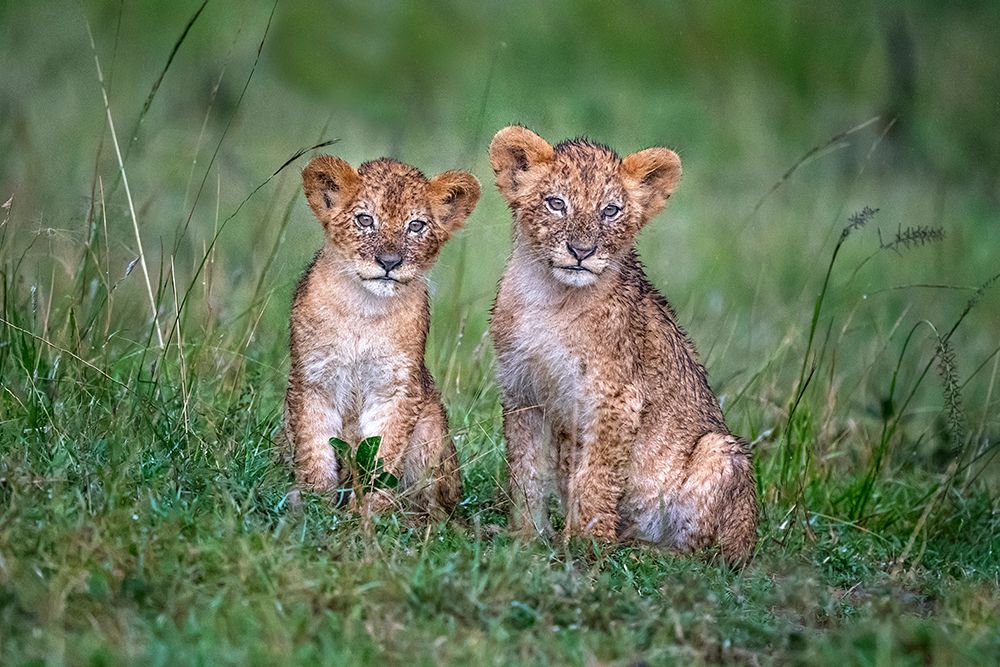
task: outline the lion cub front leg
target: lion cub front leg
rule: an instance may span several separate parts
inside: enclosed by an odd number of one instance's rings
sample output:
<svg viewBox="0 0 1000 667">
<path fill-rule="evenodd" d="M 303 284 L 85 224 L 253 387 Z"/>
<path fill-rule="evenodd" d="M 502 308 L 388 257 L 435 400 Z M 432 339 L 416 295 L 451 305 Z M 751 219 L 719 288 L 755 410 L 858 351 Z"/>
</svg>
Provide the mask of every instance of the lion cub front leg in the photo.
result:
<svg viewBox="0 0 1000 667">
<path fill-rule="evenodd" d="M 639 412 L 625 391 L 601 398 L 595 407 L 590 427 L 582 433 L 573 464 L 568 471 L 570 477 L 562 484 L 566 490 L 565 507 L 567 533 L 573 535 L 589 535 L 601 541 L 614 541 L 617 537 L 619 518 L 619 502 L 624 494 L 629 456 L 637 435 L 639 423 Z"/>
<path fill-rule="evenodd" d="M 419 405 L 404 389 L 400 388 L 391 393 L 371 395 L 366 401 L 361 412 L 359 423 L 362 438 L 380 436 L 381 440 L 376 458 L 383 459 L 384 469 L 400 479 L 404 478 L 404 456 L 419 413 Z M 373 512 L 382 512 L 391 508 L 395 501 L 395 494 L 389 489 L 375 489 L 366 494 L 364 503 L 367 510 Z"/>
<path fill-rule="evenodd" d="M 298 483 L 301 487 L 322 492 L 332 492 L 339 484 L 338 465 L 335 453 L 329 442 L 330 437 L 339 436 L 342 426 L 342 418 L 338 407 L 334 405 L 329 392 L 321 387 L 305 385 L 293 375 L 293 384 L 286 398 L 285 419 L 287 437 L 292 445 L 295 475 Z"/>
<path fill-rule="evenodd" d="M 512 405 L 504 403 L 504 433 L 507 446 L 508 472 L 508 492 L 511 500 L 510 525 L 513 530 L 527 536 L 545 535 L 552 532 L 545 503 L 545 467 L 546 461 L 543 432 L 544 426 L 541 407 Z"/>
<path fill-rule="evenodd" d="M 404 475 L 400 483 L 407 489 L 406 493 L 416 510 L 437 519 L 448 517 L 461 499 L 462 485 L 457 450 L 448 432 L 447 417 L 436 395 L 425 401 L 420 416 L 415 425 L 403 463 Z"/>
</svg>

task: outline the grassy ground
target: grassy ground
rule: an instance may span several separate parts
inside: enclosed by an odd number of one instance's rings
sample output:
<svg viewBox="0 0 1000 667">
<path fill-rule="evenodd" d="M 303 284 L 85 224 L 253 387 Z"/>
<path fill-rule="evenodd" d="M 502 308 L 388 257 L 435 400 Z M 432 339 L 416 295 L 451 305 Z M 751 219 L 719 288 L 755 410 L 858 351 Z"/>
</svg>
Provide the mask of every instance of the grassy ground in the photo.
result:
<svg viewBox="0 0 1000 667">
<path fill-rule="evenodd" d="M 683 7 L 508 3 L 317 7 L 296 3 L 251 8 L 223 1 L 174 3 L 0 4 L 7 67 L 0 88 L 0 220 L 0 662 L 66 664 L 482 664 L 990 664 L 1000 659 L 1000 525 L 997 463 L 998 294 L 996 242 L 1000 151 L 992 124 L 996 94 L 995 6 L 871 11 L 861 4 L 826 10 L 763 2 L 748 16 L 724 3 Z M 764 515 L 758 558 L 742 572 L 645 548 L 514 542 L 504 531 L 503 446 L 485 317 L 509 242 L 509 216 L 491 188 L 485 147 L 493 130 L 522 121 L 551 139 L 586 133 L 628 152 L 659 141 L 679 149 L 687 174 L 669 210 L 644 232 L 639 246 L 654 280 L 677 308 L 702 353 L 733 429 L 753 442 Z M 297 507 L 287 501 L 293 479 L 274 443 L 285 379 L 288 305 L 295 280 L 322 238 L 297 189 L 298 160 L 269 179 L 297 148 L 338 138 L 327 149 L 355 161 L 390 153 L 432 172 L 469 167 L 487 184 L 480 206 L 436 267 L 429 363 L 444 393 L 463 466 L 466 495 L 455 521 L 429 527 L 394 514 L 367 523 L 310 495 Z M 909 40 L 913 59 L 892 56 Z"/>
</svg>

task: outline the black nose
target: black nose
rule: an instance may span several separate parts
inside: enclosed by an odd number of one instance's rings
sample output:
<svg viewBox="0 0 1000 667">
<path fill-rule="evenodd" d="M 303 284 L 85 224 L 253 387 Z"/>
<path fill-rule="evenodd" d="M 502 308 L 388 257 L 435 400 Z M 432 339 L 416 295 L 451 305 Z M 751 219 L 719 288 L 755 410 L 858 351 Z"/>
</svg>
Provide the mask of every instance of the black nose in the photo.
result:
<svg viewBox="0 0 1000 667">
<path fill-rule="evenodd" d="M 376 256 L 377 263 L 385 270 L 387 274 L 400 265 L 403 260 L 401 255 L 397 253 L 390 253 L 386 254 L 381 254 Z"/>
<path fill-rule="evenodd" d="M 585 247 L 572 244 L 574 243 L 567 243 L 567 247 L 571 255 L 576 258 L 579 263 L 593 255 L 596 251 L 596 245 L 593 245 Z"/>
</svg>

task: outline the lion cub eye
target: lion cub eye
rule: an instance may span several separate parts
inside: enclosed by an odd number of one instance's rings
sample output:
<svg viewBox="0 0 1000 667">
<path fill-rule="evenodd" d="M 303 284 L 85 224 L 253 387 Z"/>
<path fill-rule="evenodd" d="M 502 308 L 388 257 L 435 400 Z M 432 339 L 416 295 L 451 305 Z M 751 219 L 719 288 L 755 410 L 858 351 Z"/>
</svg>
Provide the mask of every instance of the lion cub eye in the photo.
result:
<svg viewBox="0 0 1000 667">
<path fill-rule="evenodd" d="M 360 213 L 355 216 L 356 223 L 359 227 L 367 229 L 374 227 L 374 218 L 368 214 Z"/>
<path fill-rule="evenodd" d="M 546 206 L 551 212 L 561 214 L 567 209 L 566 203 L 561 197 L 551 196 L 545 199 Z"/>
<path fill-rule="evenodd" d="M 607 204 L 602 210 L 601 214 L 604 219 L 609 220 L 613 219 L 619 215 L 622 209 L 618 205 L 612 204 Z"/>
<path fill-rule="evenodd" d="M 410 233 L 417 234 L 424 230 L 427 224 L 424 220 L 414 219 L 409 222 L 407 226 L 407 231 Z"/>
</svg>

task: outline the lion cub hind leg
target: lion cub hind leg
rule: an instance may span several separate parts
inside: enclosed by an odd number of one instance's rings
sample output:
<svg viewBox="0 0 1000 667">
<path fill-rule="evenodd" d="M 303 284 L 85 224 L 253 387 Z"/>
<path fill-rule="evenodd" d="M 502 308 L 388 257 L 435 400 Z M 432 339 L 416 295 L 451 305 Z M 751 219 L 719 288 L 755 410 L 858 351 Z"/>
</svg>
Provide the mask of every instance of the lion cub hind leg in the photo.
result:
<svg viewBox="0 0 1000 667">
<path fill-rule="evenodd" d="M 721 433 L 709 433 L 700 438 L 690 460 L 690 471 L 679 495 L 692 511 L 690 531 L 677 546 L 684 550 L 693 550 L 714 546 L 719 547 L 726 562 L 730 564 L 741 564 L 749 560 L 757 540 L 756 489 L 750 457 L 745 445 L 735 436 Z"/>
<path fill-rule="evenodd" d="M 401 481 L 414 506 L 418 511 L 439 517 L 449 515 L 461 499 L 462 487 L 457 450 L 447 431 L 447 422 L 443 408 L 436 401 L 428 401 L 416 422 L 403 465 L 403 477 Z"/>
</svg>

